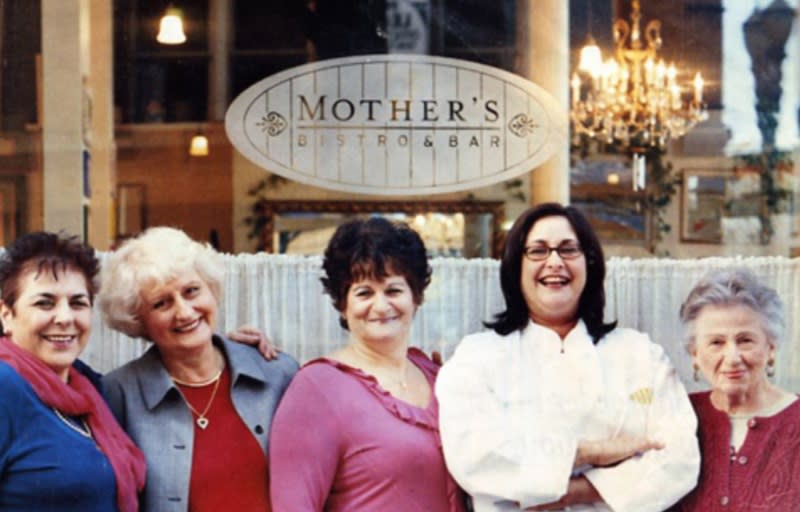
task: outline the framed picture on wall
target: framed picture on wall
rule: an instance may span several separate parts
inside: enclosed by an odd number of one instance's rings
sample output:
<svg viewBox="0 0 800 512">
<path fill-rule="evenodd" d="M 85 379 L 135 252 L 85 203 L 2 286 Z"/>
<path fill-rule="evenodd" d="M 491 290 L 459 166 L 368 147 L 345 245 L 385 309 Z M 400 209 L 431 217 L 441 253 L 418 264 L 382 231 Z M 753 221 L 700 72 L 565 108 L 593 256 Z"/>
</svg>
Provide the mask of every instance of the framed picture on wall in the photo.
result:
<svg viewBox="0 0 800 512">
<path fill-rule="evenodd" d="M 570 190 L 571 204 L 579 209 L 586 215 L 603 243 L 646 245 L 649 239 L 650 232 L 647 209 L 642 207 L 644 196 L 641 191 L 634 191 L 633 187 L 631 161 L 627 156 L 622 155 L 597 153 L 575 161 L 572 166 L 570 176 L 571 186 Z"/>
<path fill-rule="evenodd" d="M 147 227 L 146 204 L 146 189 L 144 184 L 119 184 L 117 191 L 117 236 L 123 238 L 137 235 Z"/>
<path fill-rule="evenodd" d="M 681 194 L 681 241 L 686 242 L 709 243 L 717 244 L 722 243 L 723 235 L 723 218 L 726 214 L 726 207 L 728 183 L 730 179 L 730 171 L 723 169 L 683 169 L 683 176 Z"/>
</svg>

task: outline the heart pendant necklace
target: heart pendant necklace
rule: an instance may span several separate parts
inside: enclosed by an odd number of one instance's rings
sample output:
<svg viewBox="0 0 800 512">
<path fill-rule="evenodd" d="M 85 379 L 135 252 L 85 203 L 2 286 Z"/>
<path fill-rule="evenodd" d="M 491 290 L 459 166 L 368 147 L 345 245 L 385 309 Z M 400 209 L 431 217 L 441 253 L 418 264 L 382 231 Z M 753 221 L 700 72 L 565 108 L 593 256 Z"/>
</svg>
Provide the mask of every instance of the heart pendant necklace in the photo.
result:
<svg viewBox="0 0 800 512">
<path fill-rule="evenodd" d="M 214 384 L 211 396 L 202 412 L 199 412 L 190 402 L 179 388 L 178 388 L 185 402 L 191 411 L 196 416 L 195 423 L 201 430 L 205 430 L 208 427 L 210 422 L 206 415 L 210 409 L 216 396 L 221 381 L 221 377 L 224 367 L 212 380 Z M 198 387 L 197 383 L 193 385 L 181 381 L 173 377 L 173 381 L 177 384 L 186 385 L 193 387 Z M 211 381 L 204 383 L 204 385 L 210 384 Z"/>
</svg>

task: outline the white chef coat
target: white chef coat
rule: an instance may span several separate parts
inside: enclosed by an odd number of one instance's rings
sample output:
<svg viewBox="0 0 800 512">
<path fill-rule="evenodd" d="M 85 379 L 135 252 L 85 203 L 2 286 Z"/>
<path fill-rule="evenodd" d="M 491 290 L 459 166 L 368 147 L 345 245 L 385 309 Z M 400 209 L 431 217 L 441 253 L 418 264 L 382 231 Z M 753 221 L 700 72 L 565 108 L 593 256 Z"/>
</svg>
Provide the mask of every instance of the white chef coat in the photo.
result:
<svg viewBox="0 0 800 512">
<path fill-rule="evenodd" d="M 701 458 L 696 437 L 696 419 L 683 386 L 662 348 L 649 340 L 648 336 L 635 330 L 616 328 L 594 345 L 582 320 L 563 340 L 553 331 L 532 322 L 524 329 L 502 337 L 491 330 L 465 337 L 439 373 L 435 390 L 440 406 L 440 428 L 447 467 L 461 486 L 473 497 L 476 512 L 512 510 L 559 500 L 566 492 L 570 476 L 582 473 L 592 482 L 606 504 L 573 507 L 569 510 L 632 512 L 662 511 L 695 487 Z M 652 450 L 611 467 L 573 468 L 578 440 L 604 440 L 621 434 L 644 436 L 665 443 L 663 450 Z"/>
</svg>

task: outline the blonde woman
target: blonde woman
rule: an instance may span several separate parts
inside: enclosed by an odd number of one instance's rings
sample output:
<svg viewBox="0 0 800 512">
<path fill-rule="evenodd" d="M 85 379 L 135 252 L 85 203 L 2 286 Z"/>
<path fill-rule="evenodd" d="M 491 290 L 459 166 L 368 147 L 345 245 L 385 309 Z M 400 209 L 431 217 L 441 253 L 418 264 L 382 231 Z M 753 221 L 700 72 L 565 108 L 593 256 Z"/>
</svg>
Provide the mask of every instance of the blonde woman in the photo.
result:
<svg viewBox="0 0 800 512">
<path fill-rule="evenodd" d="M 126 242 L 108 258 L 102 273 L 100 305 L 108 325 L 133 337 L 142 337 L 154 343 L 143 356 L 108 374 L 102 381 L 115 417 L 146 455 L 148 475 L 141 509 L 146 511 L 269 510 L 267 450 L 272 416 L 298 364 L 284 353 L 271 361 L 264 360 L 253 347 L 232 343 L 215 332 L 224 270 L 216 251 L 191 239 L 180 230 L 157 226 Z"/>
</svg>

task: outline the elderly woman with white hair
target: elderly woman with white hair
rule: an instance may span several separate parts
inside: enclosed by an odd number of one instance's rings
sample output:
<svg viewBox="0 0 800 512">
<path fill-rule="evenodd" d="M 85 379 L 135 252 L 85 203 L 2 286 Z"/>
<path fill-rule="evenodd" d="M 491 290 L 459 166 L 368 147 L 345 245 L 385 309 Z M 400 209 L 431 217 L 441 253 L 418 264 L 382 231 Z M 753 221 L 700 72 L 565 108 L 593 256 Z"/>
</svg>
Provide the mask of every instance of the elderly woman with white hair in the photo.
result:
<svg viewBox="0 0 800 512">
<path fill-rule="evenodd" d="M 770 382 L 769 377 L 774 376 L 776 352 L 783 334 L 783 306 L 775 290 L 762 284 L 748 270 L 715 271 L 697 283 L 682 306 L 680 314 L 687 331 L 687 347 L 692 357 L 696 380 L 700 373 L 711 386 L 710 391 L 691 394 L 691 401 L 698 418 L 698 433 L 702 454 L 701 472 L 698 487 L 680 502 L 676 509 L 688 511 L 796 511 L 800 505 L 800 403 L 797 396 Z"/>
<path fill-rule="evenodd" d="M 267 452 L 271 419 L 279 401 L 297 369 L 297 362 L 284 354 L 269 362 L 261 357 L 255 348 L 229 341 L 215 333 L 224 269 L 219 256 L 213 249 L 195 241 L 178 229 L 157 226 L 126 242 L 103 263 L 100 305 L 108 325 L 133 337 L 142 337 L 154 343 L 142 356 L 107 375 L 102 381 L 113 413 L 146 456 L 147 476 L 141 511 L 270 510 Z"/>
</svg>

